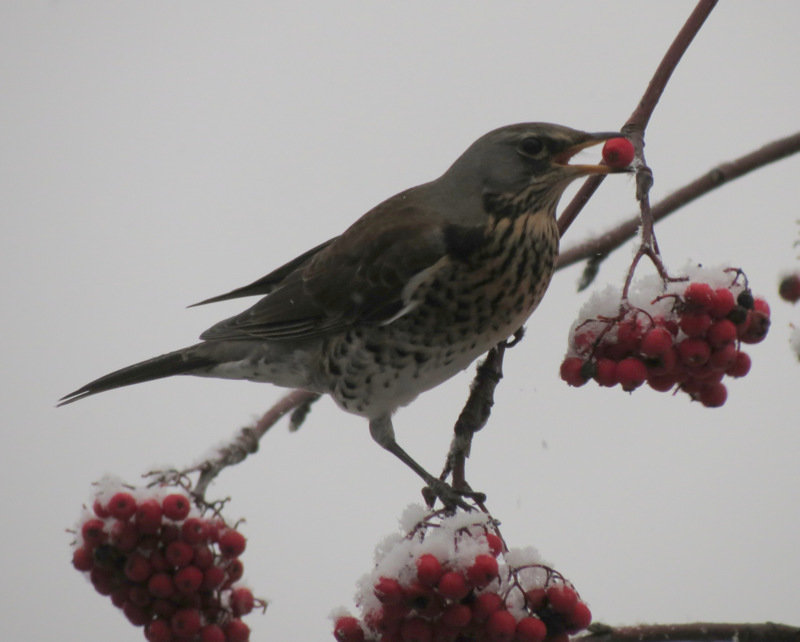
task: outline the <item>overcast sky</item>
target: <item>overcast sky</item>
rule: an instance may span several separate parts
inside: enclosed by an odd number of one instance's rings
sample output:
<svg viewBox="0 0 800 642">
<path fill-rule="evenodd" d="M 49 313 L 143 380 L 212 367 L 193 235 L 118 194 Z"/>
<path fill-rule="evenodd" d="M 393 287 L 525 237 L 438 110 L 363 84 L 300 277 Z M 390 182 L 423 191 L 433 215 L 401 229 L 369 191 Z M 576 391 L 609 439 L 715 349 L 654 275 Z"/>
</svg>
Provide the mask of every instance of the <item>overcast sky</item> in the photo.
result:
<svg viewBox="0 0 800 642">
<path fill-rule="evenodd" d="M 115 368 L 191 343 L 202 330 L 251 303 L 240 301 L 186 310 L 188 304 L 249 282 L 343 229 L 388 195 L 436 177 L 478 136 L 500 125 L 541 119 L 594 131 L 620 127 L 694 2 L 415 2 L 134 2 L 0 1 L 0 271 L 4 306 L 0 398 L 5 414 L 0 465 L 3 528 L 0 637 L 10 640 L 139 640 L 143 637 L 70 566 L 68 533 L 96 478 L 111 471 L 133 482 L 153 465 L 188 465 L 279 399 L 283 391 L 265 384 L 176 378 L 107 393 L 56 411 L 56 398 Z M 741 266 L 773 307 L 773 328 L 765 343 L 751 347 L 752 373 L 730 385 L 728 403 L 717 411 L 648 390 L 569 389 L 557 377 L 569 326 L 587 296 L 574 291 L 580 267 L 560 272 L 530 323 L 525 341 L 509 353 L 490 424 L 476 439 L 467 478 L 484 493 L 511 546 L 534 546 L 576 584 L 598 619 L 609 623 L 772 620 L 798 625 L 800 506 L 799 364 L 788 348 L 789 323 L 800 323 L 800 312 L 776 298 L 777 276 L 797 262 L 799 158 L 794 157 L 747 176 L 695 202 L 656 228 L 666 263 L 677 269 L 687 260 Z M 254 640 L 331 640 L 328 612 L 351 601 L 357 579 L 371 568 L 373 547 L 420 494 L 418 478 L 371 442 L 365 420 L 345 414 L 325 399 L 296 435 L 278 425 L 254 457 L 222 475 L 210 493 L 233 496 L 228 516 L 247 518 L 246 578 L 256 594 L 272 600 L 266 616 L 249 616 Z M 719 5 L 680 65 L 652 119 L 646 142 L 656 200 L 712 167 L 798 129 L 800 4 L 728 0 Z M 395 415 L 398 440 L 429 469 L 439 470 L 472 374 L 472 368 Z M 610 177 L 564 240 L 565 247 L 611 225 L 635 211 L 632 180 Z M 634 246 L 628 244 L 603 265 L 597 284 L 621 283 Z"/>
</svg>

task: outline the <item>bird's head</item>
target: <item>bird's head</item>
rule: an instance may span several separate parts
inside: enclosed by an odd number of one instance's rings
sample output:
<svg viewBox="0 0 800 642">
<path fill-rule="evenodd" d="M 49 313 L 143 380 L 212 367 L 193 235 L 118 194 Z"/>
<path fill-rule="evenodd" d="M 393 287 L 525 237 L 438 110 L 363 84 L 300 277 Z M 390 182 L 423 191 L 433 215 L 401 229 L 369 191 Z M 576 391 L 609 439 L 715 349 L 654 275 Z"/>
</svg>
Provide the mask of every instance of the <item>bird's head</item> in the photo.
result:
<svg viewBox="0 0 800 642">
<path fill-rule="evenodd" d="M 445 175 L 457 190 L 459 184 L 480 187 L 482 197 L 498 197 L 505 202 L 522 198 L 529 203 L 535 200 L 538 209 L 554 210 L 563 192 L 573 179 L 592 174 L 605 174 L 625 171 L 598 164 L 569 164 L 570 159 L 583 149 L 623 135 L 618 132 L 589 133 L 550 123 L 523 123 L 499 128 L 486 134 L 473 143 L 451 167 Z"/>
</svg>

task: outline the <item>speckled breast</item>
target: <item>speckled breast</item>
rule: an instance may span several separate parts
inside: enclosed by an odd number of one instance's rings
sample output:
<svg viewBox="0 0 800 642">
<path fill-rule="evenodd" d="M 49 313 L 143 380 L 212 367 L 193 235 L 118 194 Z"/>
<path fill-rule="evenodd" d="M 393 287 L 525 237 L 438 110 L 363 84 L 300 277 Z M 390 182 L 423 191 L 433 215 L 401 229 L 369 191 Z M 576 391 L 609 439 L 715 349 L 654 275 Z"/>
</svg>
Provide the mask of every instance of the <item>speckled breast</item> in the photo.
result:
<svg viewBox="0 0 800 642">
<path fill-rule="evenodd" d="M 344 410 L 374 418 L 408 403 L 420 393 L 437 385 L 465 368 L 475 359 L 522 326 L 541 299 L 550 281 L 558 249 L 558 231 L 553 215 L 542 212 L 489 221 L 486 240 L 473 254 L 462 259 L 444 257 L 414 291 L 411 300 L 418 304 L 411 311 L 385 325 L 356 327 L 328 341 L 321 373 L 325 387 Z"/>
</svg>

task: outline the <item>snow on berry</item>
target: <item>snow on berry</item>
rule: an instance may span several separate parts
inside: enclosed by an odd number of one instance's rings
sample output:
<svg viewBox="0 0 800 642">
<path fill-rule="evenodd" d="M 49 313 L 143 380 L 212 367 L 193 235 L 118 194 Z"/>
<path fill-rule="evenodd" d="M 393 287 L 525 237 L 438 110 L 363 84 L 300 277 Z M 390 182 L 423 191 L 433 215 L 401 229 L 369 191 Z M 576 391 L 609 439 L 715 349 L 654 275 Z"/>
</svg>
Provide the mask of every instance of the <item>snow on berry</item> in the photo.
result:
<svg viewBox="0 0 800 642">
<path fill-rule="evenodd" d="M 568 349 L 560 369 L 561 378 L 572 386 L 581 386 L 591 378 L 602 387 L 619 386 L 630 393 L 647 381 L 650 388 L 659 392 L 681 391 L 708 407 L 719 407 L 725 403 L 728 394 L 723 378 L 745 376 L 750 368 L 750 357 L 740 349 L 743 344 L 758 343 L 766 337 L 770 324 L 770 307 L 764 299 L 753 296 L 743 272 L 735 268 L 690 266 L 684 271 L 687 277 L 665 283 L 657 276 L 646 277 L 633 283 L 626 301 L 622 301 L 620 291 L 610 286 L 592 297 L 582 309 L 570 332 Z"/>
<path fill-rule="evenodd" d="M 335 639 L 341 642 L 355 642 L 385 640 L 420 641 L 443 640 L 480 640 L 537 642 L 586 628 L 591 620 L 590 612 L 570 583 L 543 562 L 534 549 L 507 549 L 497 530 L 497 522 L 483 512 L 431 512 L 414 506 L 407 509 L 400 523 L 404 534 L 392 534 L 377 546 L 375 568 L 359 581 L 356 602 L 361 612 L 359 619 L 340 609 L 332 614 Z M 531 599 L 539 591 L 542 597 Z"/>
<path fill-rule="evenodd" d="M 97 483 L 91 510 L 86 507 L 75 528 L 76 537 L 72 557 L 73 566 L 87 576 L 98 593 L 108 596 L 133 625 L 143 627 L 144 637 L 151 642 L 178 639 L 199 642 L 244 642 L 249 639 L 249 627 L 239 618 L 257 607 L 266 608 L 266 602 L 253 597 L 251 590 L 235 583 L 242 577 L 243 566 L 239 558 L 245 547 L 245 537 L 224 523 L 219 516 L 203 517 L 186 493 L 176 487 L 133 488 L 110 476 Z M 218 541 L 210 541 L 212 532 Z"/>
</svg>

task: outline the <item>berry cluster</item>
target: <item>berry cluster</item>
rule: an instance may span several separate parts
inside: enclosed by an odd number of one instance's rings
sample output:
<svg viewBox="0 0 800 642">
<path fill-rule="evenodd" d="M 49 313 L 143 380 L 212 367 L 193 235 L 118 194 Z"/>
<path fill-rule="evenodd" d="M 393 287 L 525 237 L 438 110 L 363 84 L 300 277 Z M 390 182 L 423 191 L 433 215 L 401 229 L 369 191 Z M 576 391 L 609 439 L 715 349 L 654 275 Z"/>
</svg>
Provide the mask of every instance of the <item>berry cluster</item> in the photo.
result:
<svg viewBox="0 0 800 642">
<path fill-rule="evenodd" d="M 727 388 L 722 382 L 725 377 L 742 377 L 748 373 L 751 363 L 749 355 L 741 350 L 741 344 L 758 343 L 766 337 L 770 323 L 770 309 L 765 300 L 753 297 L 749 289 L 738 282 L 743 276 L 740 270 L 723 269 L 717 271 L 705 270 L 699 279 L 669 283 L 667 291 L 653 291 L 653 284 L 660 290 L 660 279 L 647 282 L 636 293 L 643 303 L 634 306 L 630 299 L 621 302 L 618 296 L 606 296 L 606 302 L 592 301 L 571 330 L 569 350 L 560 368 L 561 378 L 571 386 L 580 386 L 592 378 L 601 386 L 611 387 L 618 385 L 624 390 L 632 391 L 646 382 L 656 391 L 666 392 L 676 388 L 708 407 L 720 407 L 727 400 Z M 608 298 L 613 300 L 614 312 L 610 315 L 596 312 L 600 308 L 608 308 Z"/>
<path fill-rule="evenodd" d="M 557 572 L 542 563 L 533 549 L 509 552 L 497 532 L 495 523 L 487 516 L 476 517 L 476 513 L 458 513 L 448 516 L 441 512 L 423 515 L 406 536 L 390 538 L 379 547 L 379 559 L 373 572 L 362 579 L 357 600 L 364 616 L 360 619 L 340 612 L 335 618 L 334 635 L 338 642 L 359 642 L 378 640 L 382 642 L 467 642 L 472 641 L 503 642 L 567 642 L 569 634 L 583 630 L 591 623 L 591 613 L 572 586 Z"/>
<path fill-rule="evenodd" d="M 265 602 L 254 598 L 250 589 L 233 584 L 243 575 L 243 565 L 239 558 L 245 548 L 245 537 L 217 516 L 207 519 L 202 517 L 186 494 L 178 489 L 134 489 L 123 485 L 117 480 L 105 480 L 95 498 L 91 512 L 87 509 L 79 522 L 72 562 L 76 569 L 87 574 L 96 591 L 110 598 L 134 626 L 143 626 L 145 638 L 151 642 L 192 641 L 203 642 L 243 642 L 249 639 L 249 628 L 240 618 Z"/>
</svg>

